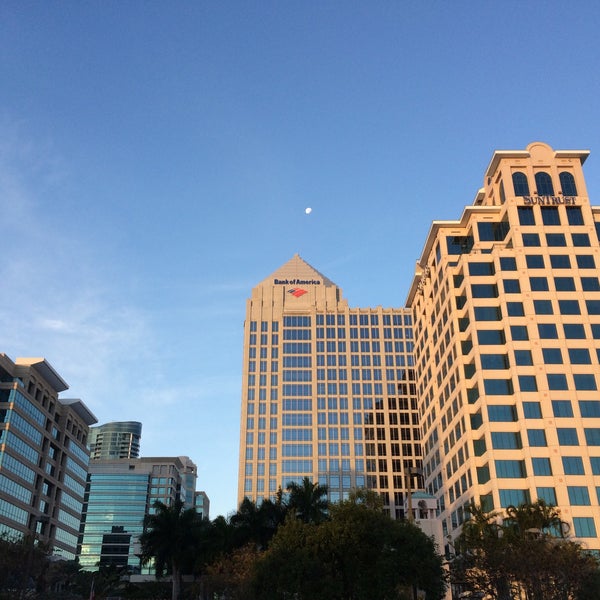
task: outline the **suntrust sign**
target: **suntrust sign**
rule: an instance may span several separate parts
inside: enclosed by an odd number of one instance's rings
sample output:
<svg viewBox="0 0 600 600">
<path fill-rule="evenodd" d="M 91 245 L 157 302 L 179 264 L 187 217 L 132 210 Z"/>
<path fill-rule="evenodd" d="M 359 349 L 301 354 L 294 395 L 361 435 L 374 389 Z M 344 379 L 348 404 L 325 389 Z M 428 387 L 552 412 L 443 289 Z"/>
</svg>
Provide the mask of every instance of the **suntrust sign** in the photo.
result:
<svg viewBox="0 0 600 600">
<path fill-rule="evenodd" d="M 576 196 L 523 196 L 524 205 L 576 205 Z"/>
<path fill-rule="evenodd" d="M 308 279 L 310 280 L 296 279 L 286 279 L 282 280 L 278 279 L 274 279 L 274 285 L 319 285 L 322 283 L 320 280 Z"/>
</svg>

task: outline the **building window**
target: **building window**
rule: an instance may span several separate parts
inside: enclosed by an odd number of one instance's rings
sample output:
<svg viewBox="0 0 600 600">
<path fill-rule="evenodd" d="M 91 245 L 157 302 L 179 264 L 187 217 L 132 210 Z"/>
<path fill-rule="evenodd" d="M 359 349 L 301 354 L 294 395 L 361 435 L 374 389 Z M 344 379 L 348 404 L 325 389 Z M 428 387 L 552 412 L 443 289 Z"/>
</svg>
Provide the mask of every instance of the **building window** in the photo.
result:
<svg viewBox="0 0 600 600">
<path fill-rule="evenodd" d="M 583 465 L 583 461 L 581 457 L 577 456 L 563 456 L 562 459 L 563 466 L 563 470 L 565 475 L 584 475 L 585 473 Z"/>
<path fill-rule="evenodd" d="M 541 429 L 527 429 L 527 433 L 529 445 L 533 447 L 547 447 L 547 442 L 545 432 L 545 430 Z"/>
<path fill-rule="evenodd" d="M 537 386 L 536 379 L 534 375 L 521 375 L 518 377 L 519 381 L 519 387 L 521 392 L 533 392 L 537 391 Z"/>
<path fill-rule="evenodd" d="M 594 269 L 596 268 L 594 256 L 592 255 L 576 255 L 577 268 L 582 269 Z"/>
<path fill-rule="evenodd" d="M 561 187 L 561 190 L 564 196 L 577 196 L 577 191 L 575 181 L 573 175 L 568 172 L 564 171 L 559 173 L 559 179 Z M 569 220 L 570 225 L 579 224 L 584 224 L 582 223 L 571 223 Z"/>
<path fill-rule="evenodd" d="M 499 478 L 523 478 L 527 477 L 525 462 L 521 460 L 495 460 L 496 476 Z"/>
<path fill-rule="evenodd" d="M 560 314 L 565 315 L 577 315 L 581 314 L 578 300 L 558 300 Z"/>
<path fill-rule="evenodd" d="M 568 349 L 569 357 L 571 364 L 591 364 L 591 358 L 589 350 L 586 348 L 571 348 L 573 349 Z"/>
<path fill-rule="evenodd" d="M 557 428 L 557 433 L 559 445 L 564 446 L 578 446 L 579 444 L 577 432 L 576 428 Z"/>
<path fill-rule="evenodd" d="M 566 255 L 551 255 L 550 257 L 551 267 L 554 269 L 567 269 L 571 268 L 570 256 Z"/>
<path fill-rule="evenodd" d="M 543 348 L 542 351 L 544 362 L 546 364 L 563 364 L 562 354 L 560 348 Z"/>
<path fill-rule="evenodd" d="M 472 284 L 471 287 L 472 298 L 494 298 L 498 297 L 498 290 L 496 284 Z"/>
<path fill-rule="evenodd" d="M 484 379 L 484 387 L 486 395 L 510 395 L 514 394 L 514 390 L 512 380 L 508 379 Z"/>
<path fill-rule="evenodd" d="M 552 247 L 566 247 L 567 244 L 565 235 L 562 233 L 547 233 L 546 236 L 546 240 L 547 246 Z"/>
<path fill-rule="evenodd" d="M 535 219 L 533 209 L 533 207 L 529 206 L 519 206 L 517 209 L 518 212 L 519 224 L 523 226 L 531 226 L 535 225 Z"/>
<path fill-rule="evenodd" d="M 582 418 L 600 418 L 600 400 L 592 400 L 590 401 L 579 401 L 579 407 Z"/>
<path fill-rule="evenodd" d="M 515 325 L 511 326 L 510 325 L 511 337 L 513 341 L 524 341 L 529 339 L 527 327 L 523 325 Z"/>
<path fill-rule="evenodd" d="M 513 405 L 489 405 L 488 408 L 488 418 L 490 422 L 515 422 L 519 419 L 517 419 L 516 407 Z"/>
<path fill-rule="evenodd" d="M 554 206 L 547 207 L 543 206 L 541 210 L 543 224 L 547 226 L 556 226 L 561 224 L 558 209 L 558 207 Z"/>
<path fill-rule="evenodd" d="M 535 314 L 540 315 L 549 315 L 553 314 L 553 309 L 551 300 L 534 300 L 533 302 Z"/>
<path fill-rule="evenodd" d="M 503 330 L 477 330 L 478 343 L 481 345 L 500 345 L 505 344 L 505 336 Z"/>
<path fill-rule="evenodd" d="M 574 277 L 555 277 L 554 280 L 556 291 L 575 291 Z"/>
<path fill-rule="evenodd" d="M 579 391 L 593 391 L 597 390 L 597 384 L 596 386 L 595 376 L 592 374 L 574 374 L 575 389 Z"/>
<path fill-rule="evenodd" d="M 535 255 L 526 255 L 526 264 L 528 269 L 541 269 L 545 268 L 544 259 L 542 255 L 537 254 Z"/>
<path fill-rule="evenodd" d="M 533 365 L 532 355 L 530 350 L 515 350 L 514 352 L 515 360 L 515 364 L 519 366 L 528 366 Z"/>
<path fill-rule="evenodd" d="M 500 257 L 500 267 L 502 271 L 517 271 L 516 261 L 515 257 Z"/>
<path fill-rule="evenodd" d="M 573 233 L 572 236 L 573 246 L 578 247 L 590 247 L 590 242 L 588 234 L 584 233 Z"/>
<path fill-rule="evenodd" d="M 491 432 L 492 447 L 495 449 L 522 449 L 522 443 L 520 433 L 516 432 Z"/>
<path fill-rule="evenodd" d="M 586 486 L 568 486 L 567 488 L 570 506 L 587 506 L 591 505 L 588 487 Z"/>
<path fill-rule="evenodd" d="M 600 446 L 600 428 L 585 428 L 584 433 L 586 440 L 586 444 L 589 446 Z"/>
<path fill-rule="evenodd" d="M 600 285 L 598 277 L 582 277 L 581 279 L 583 291 L 594 291 L 592 292 L 600 291 Z"/>
<path fill-rule="evenodd" d="M 553 196 L 554 192 L 552 180 L 549 174 L 545 172 L 539 172 L 535 174 L 535 180 L 537 191 L 538 196 Z"/>
<path fill-rule="evenodd" d="M 558 339 L 558 334 L 556 325 L 552 323 L 538 323 L 538 333 L 540 339 Z"/>
<path fill-rule="evenodd" d="M 521 293 L 520 282 L 516 279 L 504 279 L 503 282 L 504 288 L 504 292 L 507 294 Z"/>
<path fill-rule="evenodd" d="M 481 359 L 482 369 L 487 370 L 501 370 L 510 368 L 510 366 L 507 354 L 482 354 Z"/>
<path fill-rule="evenodd" d="M 566 339 L 585 339 L 585 332 L 583 324 L 566 324 L 562 327 L 564 328 L 564 334 Z"/>
<path fill-rule="evenodd" d="M 514 317 L 518 317 L 525 316 L 523 302 L 507 302 L 507 310 L 508 316 Z"/>
<path fill-rule="evenodd" d="M 573 523 L 576 537 L 583 537 L 596 538 L 597 536 L 595 524 L 593 517 L 573 517 Z"/>
<path fill-rule="evenodd" d="M 523 504 L 530 504 L 530 495 L 529 490 L 500 489 L 499 492 L 501 508 L 505 508 L 509 506 L 519 506 Z"/>
<path fill-rule="evenodd" d="M 552 471 L 551 466 L 550 459 L 546 457 L 533 457 L 532 460 L 533 471 L 534 475 L 539 476 L 552 476 Z"/>
<path fill-rule="evenodd" d="M 568 400 L 552 400 L 552 405 L 554 417 L 559 418 L 566 418 L 573 417 L 573 412 L 571 402 Z"/>
<path fill-rule="evenodd" d="M 502 317 L 499 307 L 474 307 L 474 312 L 475 320 L 480 321 L 501 321 Z"/>
<path fill-rule="evenodd" d="M 495 273 L 494 264 L 491 262 L 473 262 L 468 264 L 469 275 L 474 276 L 481 276 L 494 275 Z"/>
<path fill-rule="evenodd" d="M 515 196 L 530 196 L 528 181 L 526 175 L 522 172 L 516 172 L 512 174 L 512 178 L 514 191 Z"/>
<path fill-rule="evenodd" d="M 567 390 L 568 388 L 566 374 L 547 374 L 547 378 L 549 390 Z"/>
<path fill-rule="evenodd" d="M 523 244 L 525 247 L 537 247 L 541 246 L 539 234 L 535 233 L 526 233 L 522 234 Z"/>
<path fill-rule="evenodd" d="M 548 282 L 546 277 L 529 277 L 531 291 L 548 291 L 549 289 Z"/>
<path fill-rule="evenodd" d="M 556 497 L 555 488 L 551 487 L 537 487 L 536 491 L 538 499 L 544 500 L 547 505 L 555 506 L 557 505 L 557 501 Z"/>
<path fill-rule="evenodd" d="M 540 402 L 534 401 L 529 401 L 527 402 L 523 402 L 522 405 L 524 416 L 527 419 L 542 419 L 541 407 Z"/>
</svg>

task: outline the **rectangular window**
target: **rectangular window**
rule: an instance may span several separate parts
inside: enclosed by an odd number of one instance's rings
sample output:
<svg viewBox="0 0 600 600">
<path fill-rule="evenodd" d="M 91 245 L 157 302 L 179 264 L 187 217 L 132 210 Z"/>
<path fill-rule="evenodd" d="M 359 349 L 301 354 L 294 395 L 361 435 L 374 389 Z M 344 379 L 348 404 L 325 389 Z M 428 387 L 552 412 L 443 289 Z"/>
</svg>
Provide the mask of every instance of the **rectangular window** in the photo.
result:
<svg viewBox="0 0 600 600">
<path fill-rule="evenodd" d="M 530 446 L 535 447 L 547 447 L 547 442 L 545 432 L 545 430 L 541 429 L 527 429 L 528 441 Z"/>
<path fill-rule="evenodd" d="M 558 207 L 554 206 L 548 207 L 541 207 L 542 221 L 544 225 L 551 226 L 560 225 L 560 219 L 558 209 Z"/>
<path fill-rule="evenodd" d="M 480 321 L 498 321 L 502 320 L 501 312 L 499 307 L 474 307 L 475 320 Z"/>
<path fill-rule="evenodd" d="M 588 234 L 584 233 L 573 233 L 572 236 L 573 246 L 578 247 L 587 247 L 591 246 L 590 241 Z"/>
<path fill-rule="evenodd" d="M 524 325 L 514 325 L 510 326 L 511 336 L 513 341 L 524 341 L 529 339 L 527 327 Z"/>
<path fill-rule="evenodd" d="M 472 284 L 471 287 L 472 298 L 498 298 L 498 290 L 496 284 Z"/>
<path fill-rule="evenodd" d="M 522 402 L 523 411 L 525 419 L 542 419 L 541 407 L 540 402 L 534 401 L 528 401 L 526 402 Z"/>
<path fill-rule="evenodd" d="M 579 401 L 579 408 L 582 418 L 600 418 L 600 400 L 591 400 L 589 401 Z"/>
<path fill-rule="evenodd" d="M 558 339 L 558 334 L 556 325 L 552 323 L 538 323 L 538 334 L 540 339 Z"/>
<path fill-rule="evenodd" d="M 591 505 L 589 491 L 587 486 L 567 486 L 569 500 L 570 506 L 587 506 Z"/>
<path fill-rule="evenodd" d="M 519 383 L 519 387 L 521 392 L 533 392 L 537 391 L 537 386 L 536 379 L 534 375 L 520 375 L 518 377 Z"/>
<path fill-rule="evenodd" d="M 565 374 L 547 374 L 547 378 L 548 384 L 550 390 L 567 390 L 568 388 L 566 376 Z"/>
<path fill-rule="evenodd" d="M 494 264 L 491 262 L 468 262 L 469 275 L 474 276 L 481 276 L 494 275 L 495 271 Z"/>
<path fill-rule="evenodd" d="M 519 225 L 526 226 L 535 225 L 535 219 L 533 209 L 533 207 L 529 206 L 519 206 L 517 210 L 518 211 Z"/>
<path fill-rule="evenodd" d="M 540 315 L 549 315 L 553 314 L 553 309 L 551 300 L 534 300 L 533 302 L 535 314 Z"/>
<path fill-rule="evenodd" d="M 565 315 L 577 315 L 581 314 L 578 300 L 558 300 L 560 314 Z"/>
<path fill-rule="evenodd" d="M 499 478 L 523 478 L 527 477 L 525 462 L 521 460 L 495 460 L 496 476 Z"/>
<path fill-rule="evenodd" d="M 516 408 L 514 405 L 489 405 L 488 408 L 488 417 L 490 422 L 513 422 L 517 421 L 517 417 Z"/>
<path fill-rule="evenodd" d="M 573 417 L 573 411 L 571 401 L 567 400 L 553 400 L 552 405 L 554 417 L 559 418 L 568 418 Z"/>
<path fill-rule="evenodd" d="M 503 330 L 477 330 L 478 343 L 481 345 L 500 345 L 505 344 L 505 336 Z"/>
<path fill-rule="evenodd" d="M 545 267 L 544 260 L 544 256 L 535 254 L 537 255 L 526 255 L 526 264 L 528 269 L 542 269 Z"/>
<path fill-rule="evenodd" d="M 555 277 L 554 280 L 556 291 L 575 291 L 574 277 Z"/>
<path fill-rule="evenodd" d="M 549 247 L 566 247 L 567 244 L 565 235 L 562 233 L 547 233 L 546 236 L 546 242 Z"/>
<path fill-rule="evenodd" d="M 492 447 L 495 449 L 522 449 L 522 442 L 520 433 L 516 432 L 491 432 Z"/>
<path fill-rule="evenodd" d="M 570 256 L 566 255 L 551 255 L 550 257 L 551 267 L 554 269 L 567 269 L 571 268 Z"/>
<path fill-rule="evenodd" d="M 514 317 L 518 317 L 525 316 L 523 302 L 507 302 L 507 310 L 508 316 Z"/>
<path fill-rule="evenodd" d="M 600 475 L 600 457 L 590 457 L 590 460 L 592 472 L 593 475 Z"/>
<path fill-rule="evenodd" d="M 592 255 L 576 255 L 577 267 L 580 269 L 594 269 L 596 268 L 594 256 Z"/>
<path fill-rule="evenodd" d="M 585 339 L 585 332 L 583 324 L 564 324 L 563 327 L 564 331 L 564 335 L 566 339 Z"/>
<path fill-rule="evenodd" d="M 517 269 L 516 261 L 515 257 L 500 257 L 500 267 L 502 271 L 516 271 Z"/>
<path fill-rule="evenodd" d="M 482 369 L 486 370 L 505 369 L 511 368 L 510 366 L 507 354 L 482 354 L 481 359 Z"/>
<path fill-rule="evenodd" d="M 566 212 L 569 225 L 576 226 L 584 225 L 583 215 L 581 209 L 581 207 L 577 206 L 566 206 Z"/>
<path fill-rule="evenodd" d="M 555 488 L 551 487 L 537 487 L 536 491 L 538 499 L 544 500 L 547 505 L 557 506 Z"/>
<path fill-rule="evenodd" d="M 594 374 L 574 374 L 573 377 L 574 377 L 575 389 L 581 391 L 593 391 L 597 390 L 597 387 Z"/>
<path fill-rule="evenodd" d="M 600 428 L 585 428 L 584 433 L 586 440 L 586 444 L 589 446 L 600 446 Z"/>
<path fill-rule="evenodd" d="M 560 348 L 543 348 L 542 350 L 544 362 L 546 364 L 563 364 L 562 354 Z"/>
<path fill-rule="evenodd" d="M 563 466 L 563 470 L 565 475 L 585 475 L 584 469 L 582 457 L 577 456 L 563 456 L 562 459 Z"/>
<path fill-rule="evenodd" d="M 529 366 L 533 365 L 532 355 L 530 350 L 514 350 L 515 361 L 516 366 Z"/>
<path fill-rule="evenodd" d="M 574 428 L 557 428 L 557 433 L 559 445 L 564 446 L 578 446 L 579 444 L 577 433 L 577 430 Z"/>
<path fill-rule="evenodd" d="M 600 315 L 600 300 L 586 300 L 586 305 L 587 313 L 590 315 Z"/>
<path fill-rule="evenodd" d="M 509 489 L 500 489 L 499 492 L 501 508 L 505 508 L 509 506 L 519 506 L 523 504 L 528 504 L 531 502 L 529 490 L 525 489 L 521 490 Z"/>
<path fill-rule="evenodd" d="M 520 283 L 518 279 L 503 279 L 503 284 L 505 293 L 508 294 L 521 293 Z"/>
<path fill-rule="evenodd" d="M 511 379 L 484 379 L 484 387 L 486 395 L 510 395 L 514 394 L 514 390 L 513 385 Z"/>
<path fill-rule="evenodd" d="M 573 523 L 576 537 L 591 538 L 596 538 L 597 536 L 595 524 L 593 517 L 573 517 Z"/>
<path fill-rule="evenodd" d="M 586 348 L 573 348 L 568 350 L 569 357 L 571 364 L 591 364 L 591 358 L 589 350 Z"/>
<path fill-rule="evenodd" d="M 549 289 L 548 282 L 546 277 L 530 277 L 529 279 L 531 291 L 548 291 Z"/>
<path fill-rule="evenodd" d="M 534 475 L 539 476 L 551 476 L 552 474 L 550 459 L 546 457 L 533 457 L 532 460 L 533 471 Z"/>
<path fill-rule="evenodd" d="M 537 247 L 541 246 L 539 234 L 535 233 L 522 233 L 523 245 L 526 247 Z"/>
</svg>

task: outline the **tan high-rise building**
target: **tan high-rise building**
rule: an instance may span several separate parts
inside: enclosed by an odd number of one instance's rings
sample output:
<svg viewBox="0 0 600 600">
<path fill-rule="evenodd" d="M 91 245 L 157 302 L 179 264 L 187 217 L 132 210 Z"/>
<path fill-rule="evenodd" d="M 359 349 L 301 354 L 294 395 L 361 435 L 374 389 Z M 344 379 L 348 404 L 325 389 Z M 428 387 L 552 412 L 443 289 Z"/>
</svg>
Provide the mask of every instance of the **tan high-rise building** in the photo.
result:
<svg viewBox="0 0 600 600">
<path fill-rule="evenodd" d="M 594 549 L 600 549 L 600 390 L 600 207 L 591 208 L 581 167 L 589 152 L 554 150 L 544 143 L 532 143 L 524 150 L 495 152 L 484 177 L 484 185 L 458 221 L 433 221 L 406 303 L 413 315 L 417 383 L 423 432 L 425 488 L 438 498 L 446 536 L 455 537 L 465 517 L 465 508 L 473 502 L 494 511 L 540 498 L 560 508 L 562 518 L 571 525 L 570 534 Z"/>
<path fill-rule="evenodd" d="M 330 502 L 346 497 L 352 488 L 365 487 L 379 491 L 391 516 L 403 515 L 406 477 L 408 469 L 422 467 L 414 369 L 412 365 L 412 330 L 410 312 L 401 308 L 350 308 L 339 287 L 297 255 L 254 288 L 248 301 L 244 333 L 244 358 L 238 501 L 248 497 L 256 501 L 274 496 L 279 488 L 308 476 L 311 480 L 328 486 Z M 417 487 L 418 481 L 414 478 L 411 485 Z"/>
</svg>

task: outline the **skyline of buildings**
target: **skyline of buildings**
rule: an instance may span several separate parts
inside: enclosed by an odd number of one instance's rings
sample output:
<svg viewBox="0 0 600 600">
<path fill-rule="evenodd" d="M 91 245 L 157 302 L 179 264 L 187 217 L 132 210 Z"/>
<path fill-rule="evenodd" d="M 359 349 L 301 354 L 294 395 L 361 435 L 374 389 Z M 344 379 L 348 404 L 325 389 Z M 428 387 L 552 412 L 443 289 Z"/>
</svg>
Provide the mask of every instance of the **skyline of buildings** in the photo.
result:
<svg viewBox="0 0 600 600">
<path fill-rule="evenodd" d="M 458 220 L 432 222 L 404 307 L 349 307 L 340 287 L 297 255 L 255 286 L 247 302 L 244 332 L 237 505 L 246 496 L 260 502 L 306 476 L 328 486 L 330 502 L 345 498 L 356 487 L 372 488 L 382 496 L 385 509 L 394 519 L 405 516 L 407 491 L 421 489 L 437 499 L 444 535 L 454 540 L 472 502 L 492 511 L 541 498 L 557 506 L 573 537 L 600 551 L 600 400 L 598 393 L 600 370 L 600 207 L 590 206 L 582 168 L 588 150 L 557 150 L 537 141 L 524 150 L 496 151 L 484 175 L 484 184 Z M 53 542 L 65 557 L 75 553 L 79 528 L 73 526 L 77 511 L 87 514 L 79 547 L 96 563 L 114 564 L 131 559 L 145 485 L 145 502 L 182 496 L 185 502 L 208 516 L 208 496 L 195 490 L 196 466 L 188 457 L 138 458 L 141 433 L 140 422 L 107 423 L 87 431 L 96 419 L 81 401 L 57 398 L 68 386 L 44 359 L 11 359 L 0 353 L 0 524 L 10 532 L 33 532 Z M 103 505 L 124 518 L 102 530 L 97 518 Z M 131 496 L 119 498 L 118 479 L 131 477 Z M 86 473 L 99 494 L 90 489 L 84 508 Z M 161 485 L 163 462 L 174 469 Z M 88 443 L 95 458 L 88 465 Z"/>
</svg>

